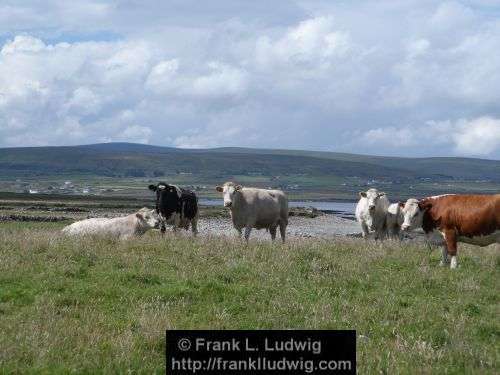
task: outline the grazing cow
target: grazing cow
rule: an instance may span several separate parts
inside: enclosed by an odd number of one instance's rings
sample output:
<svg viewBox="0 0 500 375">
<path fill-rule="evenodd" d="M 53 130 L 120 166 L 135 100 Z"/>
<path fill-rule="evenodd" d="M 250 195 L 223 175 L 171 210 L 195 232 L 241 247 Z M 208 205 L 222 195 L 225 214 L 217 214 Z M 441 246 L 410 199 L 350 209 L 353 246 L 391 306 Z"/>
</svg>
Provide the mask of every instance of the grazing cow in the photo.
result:
<svg viewBox="0 0 500 375">
<path fill-rule="evenodd" d="M 448 264 L 448 255 L 452 256 L 450 268 L 456 268 L 458 264 L 457 259 L 457 242 L 462 242 L 482 246 L 500 242 L 500 194 L 492 195 L 467 195 L 449 194 L 440 196 L 428 197 L 420 200 L 410 199 L 406 202 L 403 211 L 404 217 L 403 230 L 422 228 L 428 237 L 436 233 L 440 234 L 444 239 L 444 244 L 441 265 Z"/>
<path fill-rule="evenodd" d="M 166 224 L 172 225 L 175 233 L 180 227 L 188 231 L 190 224 L 193 235 L 198 234 L 197 225 L 199 214 L 197 197 L 193 191 L 180 188 L 175 185 L 171 185 L 161 182 L 156 185 L 149 185 L 149 189 L 156 193 L 156 210 L 160 217 L 161 221 L 161 232 L 164 233 Z"/>
<path fill-rule="evenodd" d="M 229 208 L 234 228 L 237 230 L 240 236 L 244 227 L 245 229 L 245 240 L 248 242 L 252 228 L 261 229 L 268 229 L 271 235 L 273 241 L 276 236 L 277 228 L 279 225 L 282 242 L 285 242 L 286 227 L 288 223 L 288 201 L 284 192 L 280 190 L 272 190 L 253 188 L 248 188 L 237 185 L 232 182 L 227 182 L 222 186 L 217 186 L 216 191 L 223 193 L 224 207 Z"/>
<path fill-rule="evenodd" d="M 394 239 L 401 239 L 400 232 L 401 226 L 403 223 L 404 219 L 402 211 L 404 204 L 400 202 L 396 203 L 390 204 L 387 210 L 386 217 L 386 225 L 388 237 Z"/>
<path fill-rule="evenodd" d="M 147 208 L 143 208 L 136 213 L 124 217 L 110 218 L 92 218 L 76 222 L 63 228 L 62 233 L 69 235 L 104 235 L 116 237 L 123 239 L 127 239 L 133 236 L 143 235 L 148 230 L 159 226 L 160 220 L 155 210 L 151 210 Z"/>
<path fill-rule="evenodd" d="M 384 192 L 380 192 L 376 189 L 372 188 L 365 192 L 359 192 L 360 199 L 356 207 L 355 215 L 362 229 L 362 234 L 365 239 L 368 235 L 369 231 L 375 231 L 375 239 L 383 240 L 386 234 L 386 216 L 389 205 L 389 200 Z"/>
</svg>

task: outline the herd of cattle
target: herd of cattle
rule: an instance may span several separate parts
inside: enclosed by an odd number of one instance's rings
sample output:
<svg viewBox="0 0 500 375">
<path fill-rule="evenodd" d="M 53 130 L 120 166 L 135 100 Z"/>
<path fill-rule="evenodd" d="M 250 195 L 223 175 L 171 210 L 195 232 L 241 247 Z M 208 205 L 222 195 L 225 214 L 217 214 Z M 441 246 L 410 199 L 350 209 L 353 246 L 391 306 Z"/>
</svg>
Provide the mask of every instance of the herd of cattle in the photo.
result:
<svg viewBox="0 0 500 375">
<path fill-rule="evenodd" d="M 441 264 L 445 265 L 449 263 L 451 268 L 457 268 L 457 241 L 483 246 L 500 242 L 500 194 L 490 195 L 469 195 L 449 194 L 419 199 L 409 199 L 404 203 L 400 202 L 391 204 L 386 194 L 375 189 L 370 189 L 365 192 L 361 192 L 355 213 L 365 239 L 372 231 L 376 240 L 383 240 L 387 237 L 401 239 L 401 232 L 422 228 L 430 242 L 442 244 L 443 248 Z M 79 221 L 63 228 L 63 233 L 72 235 L 91 234 L 103 234 L 116 236 L 122 239 L 143 234 L 149 229 L 158 228 L 164 233 L 167 225 L 172 225 L 174 230 L 191 228 L 193 235 L 198 234 L 197 225 L 199 214 L 198 201 L 194 192 L 166 183 L 148 186 L 156 195 L 156 206 L 154 210 L 144 208 L 133 214 L 117 218 L 96 218 Z M 248 241 L 252 229 L 267 229 L 274 241 L 279 226 L 281 238 L 284 243 L 288 221 L 288 201 L 284 191 L 244 187 L 231 182 L 227 182 L 215 189 L 223 195 L 224 207 L 229 209 L 233 225 L 241 238 L 243 229 L 245 240 Z"/>
<path fill-rule="evenodd" d="M 471 195 L 447 194 L 423 198 L 419 200 L 410 197 L 405 203 L 401 202 L 390 204 L 386 194 L 370 188 L 367 192 L 361 192 L 359 201 L 356 208 L 356 217 L 361 226 L 364 238 L 368 235 L 369 230 L 374 231 L 375 239 L 382 239 L 386 236 L 400 239 L 400 231 L 422 229 L 430 243 L 442 245 L 442 253 L 441 266 L 450 263 L 450 268 L 457 268 L 457 243 L 462 242 L 480 246 L 485 246 L 495 243 L 500 243 L 500 194 L 488 195 Z"/>
</svg>

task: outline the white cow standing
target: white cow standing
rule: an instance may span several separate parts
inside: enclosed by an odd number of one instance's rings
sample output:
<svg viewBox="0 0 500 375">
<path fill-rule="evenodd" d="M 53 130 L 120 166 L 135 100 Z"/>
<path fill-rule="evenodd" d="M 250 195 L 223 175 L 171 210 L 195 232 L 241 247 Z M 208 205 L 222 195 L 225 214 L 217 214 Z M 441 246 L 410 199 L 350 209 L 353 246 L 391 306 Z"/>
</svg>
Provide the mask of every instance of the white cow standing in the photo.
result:
<svg viewBox="0 0 500 375">
<path fill-rule="evenodd" d="M 286 227 L 288 223 L 288 201 L 284 192 L 280 190 L 272 190 L 253 188 L 248 188 L 237 185 L 232 182 L 227 182 L 222 186 L 216 187 L 216 190 L 223 193 L 224 206 L 229 208 L 234 228 L 235 228 L 241 237 L 243 227 L 245 230 L 244 236 L 247 243 L 252 229 L 268 229 L 271 235 L 273 241 L 276 236 L 277 228 L 279 225 L 282 242 L 285 242 Z"/>
<path fill-rule="evenodd" d="M 370 231 L 375 231 L 375 239 L 383 240 L 385 237 L 387 229 L 386 224 L 386 217 L 389 204 L 389 200 L 384 192 L 380 192 L 376 189 L 372 188 L 365 192 L 360 192 L 360 199 L 356 207 L 355 215 L 361 227 L 363 237 L 366 239 Z"/>
<path fill-rule="evenodd" d="M 120 239 L 127 239 L 133 236 L 141 235 L 150 229 L 158 227 L 160 223 L 160 219 L 155 210 L 151 210 L 147 208 L 143 208 L 135 213 L 127 216 L 114 218 L 94 218 L 78 221 L 63 228 L 62 233 L 69 235 L 105 235 L 119 238 Z"/>
<path fill-rule="evenodd" d="M 396 239 L 401 239 L 401 226 L 404 221 L 404 216 L 402 210 L 404 206 L 404 203 L 399 202 L 397 203 L 390 204 L 387 210 L 386 217 L 386 223 L 387 233 L 389 238 Z"/>
</svg>

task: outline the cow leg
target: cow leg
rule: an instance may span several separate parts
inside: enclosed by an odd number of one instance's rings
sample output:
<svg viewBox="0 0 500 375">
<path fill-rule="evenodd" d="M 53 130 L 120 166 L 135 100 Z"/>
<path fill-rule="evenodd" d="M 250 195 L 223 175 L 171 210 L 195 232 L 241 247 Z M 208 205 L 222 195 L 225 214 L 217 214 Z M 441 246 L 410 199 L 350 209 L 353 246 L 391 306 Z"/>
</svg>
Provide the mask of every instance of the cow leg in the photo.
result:
<svg viewBox="0 0 500 375">
<path fill-rule="evenodd" d="M 365 239 L 367 239 L 369 232 L 369 230 L 366 224 L 367 223 L 362 222 L 361 225 L 362 233 L 362 237 Z"/>
<path fill-rule="evenodd" d="M 396 224 L 395 224 L 392 229 L 392 238 L 395 240 L 401 240 L 400 230 L 398 225 Z"/>
<path fill-rule="evenodd" d="M 377 228 L 375 231 L 375 240 L 378 240 L 383 241 L 385 238 L 386 232 L 385 228 Z"/>
<path fill-rule="evenodd" d="M 402 233 L 399 226 L 397 226 L 395 230 L 396 239 L 400 241 L 402 241 L 403 238 Z"/>
<path fill-rule="evenodd" d="M 457 268 L 458 264 L 457 257 L 457 243 L 456 234 L 455 230 L 451 229 L 445 231 L 445 238 L 447 250 L 447 254 L 451 256 L 450 268 L 453 269 Z"/>
<path fill-rule="evenodd" d="M 275 226 L 273 226 L 269 228 L 269 233 L 270 231 L 272 241 L 274 241 L 276 237 L 277 229 L 277 227 Z"/>
<path fill-rule="evenodd" d="M 379 229 L 379 233 L 378 238 L 379 236 L 380 241 L 384 241 L 388 235 L 388 229 L 386 224 L 385 221 L 384 221 L 382 225 Z"/>
<path fill-rule="evenodd" d="M 444 266 L 448 264 L 449 264 L 448 254 L 448 250 L 446 245 L 445 243 L 442 247 L 442 258 L 440 262 L 440 266 Z"/>
<path fill-rule="evenodd" d="M 245 226 L 245 231 L 244 236 L 247 243 L 248 243 L 250 235 L 252 228 L 252 227 L 247 226 L 246 228 Z"/>
<path fill-rule="evenodd" d="M 196 217 L 191 220 L 191 229 L 194 236 L 196 236 L 198 234 L 197 223 L 197 219 Z"/>
<path fill-rule="evenodd" d="M 364 239 L 368 239 L 369 233 L 369 229 L 368 227 L 364 222 L 361 226 L 362 232 L 362 236 Z"/>
<path fill-rule="evenodd" d="M 174 220 L 173 231 L 175 235 L 178 235 L 179 232 L 178 231 L 181 226 L 181 220 L 180 215 L 176 213 L 175 215 L 174 213 Z"/>
<path fill-rule="evenodd" d="M 160 229 L 160 233 L 161 231 L 162 237 L 164 235 L 166 231 L 166 227 L 164 223 L 162 223 Z"/>
<path fill-rule="evenodd" d="M 281 221 L 280 222 L 279 227 L 280 225 L 280 230 L 281 238 L 283 243 L 285 242 L 286 228 L 286 224 Z"/>
</svg>

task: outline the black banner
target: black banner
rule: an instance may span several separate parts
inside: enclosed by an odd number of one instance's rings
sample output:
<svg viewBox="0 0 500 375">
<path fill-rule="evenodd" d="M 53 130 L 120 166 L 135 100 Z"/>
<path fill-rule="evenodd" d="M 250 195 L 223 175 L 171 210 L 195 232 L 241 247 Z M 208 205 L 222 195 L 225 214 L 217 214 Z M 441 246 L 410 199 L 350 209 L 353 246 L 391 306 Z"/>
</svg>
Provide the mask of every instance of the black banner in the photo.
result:
<svg viewBox="0 0 500 375">
<path fill-rule="evenodd" d="M 225 330 L 221 331 L 205 330 L 174 330 L 166 332 L 166 374 L 173 374 L 325 374 L 356 374 L 356 332 L 352 330 L 259 330 L 255 331 L 239 330 Z"/>
</svg>

